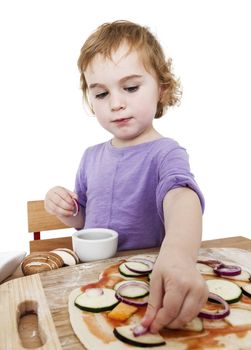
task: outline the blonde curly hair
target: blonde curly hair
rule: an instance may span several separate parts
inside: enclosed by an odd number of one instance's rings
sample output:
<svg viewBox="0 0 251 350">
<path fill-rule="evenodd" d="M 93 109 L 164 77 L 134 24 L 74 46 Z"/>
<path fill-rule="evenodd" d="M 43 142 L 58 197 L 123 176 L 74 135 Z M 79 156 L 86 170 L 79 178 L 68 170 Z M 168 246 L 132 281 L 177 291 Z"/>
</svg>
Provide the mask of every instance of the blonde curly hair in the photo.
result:
<svg viewBox="0 0 251 350">
<path fill-rule="evenodd" d="M 113 52 L 117 50 L 122 43 L 125 41 L 129 48 L 129 53 L 133 50 L 137 50 L 142 58 L 146 70 L 150 71 L 154 71 L 161 87 L 161 96 L 157 106 L 155 118 L 160 118 L 164 113 L 168 107 L 173 106 L 179 102 L 181 96 L 180 83 L 178 79 L 177 80 L 172 72 L 172 62 L 170 58 L 166 60 L 163 50 L 158 41 L 148 28 L 139 25 L 129 21 L 124 20 L 120 20 L 109 23 L 105 23 L 98 27 L 96 31 L 89 36 L 81 49 L 80 55 L 77 63 L 80 73 L 80 79 L 82 92 L 85 100 L 89 106 L 91 108 L 88 102 L 88 87 L 86 82 L 84 73 L 87 67 L 92 61 L 96 54 L 101 54 L 106 58 L 111 58 Z"/>
</svg>

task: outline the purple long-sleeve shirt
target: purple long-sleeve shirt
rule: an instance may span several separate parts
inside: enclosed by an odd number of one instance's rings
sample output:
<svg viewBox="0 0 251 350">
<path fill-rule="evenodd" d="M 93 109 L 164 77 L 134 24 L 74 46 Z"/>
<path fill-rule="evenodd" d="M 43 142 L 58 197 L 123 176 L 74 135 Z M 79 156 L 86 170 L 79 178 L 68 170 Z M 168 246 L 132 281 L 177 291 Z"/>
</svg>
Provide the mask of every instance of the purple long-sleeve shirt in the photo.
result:
<svg viewBox="0 0 251 350">
<path fill-rule="evenodd" d="M 204 198 L 190 170 L 188 156 L 186 150 L 173 140 L 169 138 L 163 138 L 129 147 L 117 148 L 112 146 L 111 141 L 93 146 L 87 149 L 82 157 L 76 177 L 75 189 L 79 197 L 79 201 L 85 209 L 85 228 L 101 227 L 115 229 L 119 234 L 118 250 L 136 249 L 160 246 L 165 234 L 163 211 L 163 200 L 167 192 L 171 189 L 179 187 L 189 187 L 197 193 L 201 202 L 202 210 L 204 210 Z"/>
</svg>

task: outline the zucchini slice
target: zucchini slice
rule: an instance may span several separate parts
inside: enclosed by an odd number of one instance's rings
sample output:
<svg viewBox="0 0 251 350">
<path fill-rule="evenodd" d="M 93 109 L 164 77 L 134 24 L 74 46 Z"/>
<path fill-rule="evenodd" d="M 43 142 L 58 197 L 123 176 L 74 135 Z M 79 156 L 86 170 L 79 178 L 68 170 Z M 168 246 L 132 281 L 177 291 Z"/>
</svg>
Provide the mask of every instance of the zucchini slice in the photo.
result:
<svg viewBox="0 0 251 350">
<path fill-rule="evenodd" d="M 116 337 L 117 338 L 123 342 L 124 342 L 131 345 L 142 347 L 151 347 L 165 345 L 166 343 L 163 337 L 159 334 L 146 333 L 142 335 L 138 336 L 134 336 L 133 331 L 134 325 L 128 325 L 126 326 L 116 327 L 113 332 Z"/>
<path fill-rule="evenodd" d="M 209 291 L 209 292 L 217 294 L 230 304 L 238 302 L 240 299 L 242 294 L 242 290 L 241 289 L 236 283 L 229 281 L 221 279 L 210 279 L 206 281 Z"/>
<path fill-rule="evenodd" d="M 123 281 L 119 282 L 114 286 L 114 290 L 117 291 L 118 288 L 124 285 L 125 285 L 124 289 L 121 290 L 120 295 L 124 297 L 131 298 L 138 298 L 143 297 L 149 294 L 149 290 L 148 292 L 145 287 L 149 287 L 149 284 L 143 281 L 134 280 L 132 280 L 138 284 L 136 285 L 132 285 L 128 284 L 128 281 Z M 142 288 L 141 286 L 142 284 Z"/>
<path fill-rule="evenodd" d="M 192 321 L 188 322 L 185 326 L 180 329 L 185 330 L 199 332 L 203 331 L 204 328 L 203 323 L 203 322 L 199 317 L 195 317 Z"/>
<path fill-rule="evenodd" d="M 251 298 L 251 284 L 245 284 L 247 285 L 242 285 L 241 287 L 243 294 Z"/>
<path fill-rule="evenodd" d="M 201 263 L 196 263 L 196 267 L 198 271 L 202 274 L 208 275 L 212 275 L 215 276 L 215 274 L 212 267 L 209 266 L 205 264 Z"/>
<path fill-rule="evenodd" d="M 149 274 L 142 271 L 142 273 L 137 273 L 130 270 L 125 266 L 128 265 L 136 269 L 141 267 L 142 263 L 138 262 L 127 261 L 127 262 L 120 264 L 118 270 L 119 268 L 119 272 L 124 276 L 128 277 L 132 277 L 145 276 Z"/>
<path fill-rule="evenodd" d="M 113 289 L 103 288 L 102 287 L 103 293 L 102 295 L 94 296 L 89 296 L 91 295 L 85 292 L 77 296 L 74 302 L 75 306 L 82 310 L 87 311 L 98 313 L 98 312 L 107 311 L 113 309 L 119 302 L 117 298 L 115 296 L 115 292 Z"/>
<path fill-rule="evenodd" d="M 249 272 L 244 270 L 242 270 L 240 274 L 235 276 L 226 276 L 225 274 L 224 278 L 222 275 L 222 278 L 241 281 L 247 282 L 250 282 L 251 280 L 251 276 Z M 196 266 L 197 270 L 202 274 L 207 275 L 211 275 L 216 276 L 216 274 L 213 269 L 213 268 L 205 264 L 199 263 L 197 263 Z M 219 277 L 218 274 L 217 276 Z"/>
<path fill-rule="evenodd" d="M 232 326 L 236 326 L 251 325 L 251 311 L 249 310 L 237 308 L 233 308 L 232 310 L 231 308 L 231 313 L 224 319 Z"/>
<path fill-rule="evenodd" d="M 224 278 L 230 279 L 238 281 L 249 282 L 251 281 L 251 276 L 249 272 L 244 270 L 242 270 L 240 274 L 235 276 L 224 276 Z"/>
</svg>

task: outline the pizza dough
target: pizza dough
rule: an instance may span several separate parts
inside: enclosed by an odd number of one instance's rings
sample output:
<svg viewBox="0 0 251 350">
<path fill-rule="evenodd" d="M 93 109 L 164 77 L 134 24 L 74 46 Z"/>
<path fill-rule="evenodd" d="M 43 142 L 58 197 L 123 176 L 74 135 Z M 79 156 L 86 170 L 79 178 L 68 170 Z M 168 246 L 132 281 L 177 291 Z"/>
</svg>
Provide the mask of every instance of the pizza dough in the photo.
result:
<svg viewBox="0 0 251 350">
<path fill-rule="evenodd" d="M 181 330 L 164 330 L 160 332 L 166 341 L 166 345 L 150 347 L 154 350 L 198 350 L 220 350 L 224 349 L 231 350 L 251 350 L 251 325 L 245 325 L 231 326 L 226 319 L 215 321 L 203 319 L 204 330 L 200 332 Z M 138 324 L 141 318 L 144 314 L 145 309 L 135 313 L 125 323 L 111 322 L 107 316 L 107 312 L 94 313 L 81 310 L 74 305 L 74 299 L 87 288 L 88 285 L 73 290 L 69 295 L 68 306 L 70 321 L 74 332 L 86 349 L 91 350 L 123 350 L 142 349 L 142 347 L 127 345 L 116 338 L 113 333 L 114 327 L 130 324 Z M 100 288 L 105 287 L 111 288 L 120 281 L 127 279 L 119 274 L 117 269 L 119 264 L 113 266 L 113 269 L 109 268 L 103 271 L 98 282 L 91 283 L 91 287 L 95 287 L 96 285 Z M 242 309 L 251 311 L 251 299 L 244 295 L 239 302 L 230 305 L 230 308 Z M 207 279 L 216 276 L 210 276 L 202 275 Z M 246 282 L 240 281 L 240 286 Z M 237 284 L 239 280 L 234 280 Z"/>
</svg>

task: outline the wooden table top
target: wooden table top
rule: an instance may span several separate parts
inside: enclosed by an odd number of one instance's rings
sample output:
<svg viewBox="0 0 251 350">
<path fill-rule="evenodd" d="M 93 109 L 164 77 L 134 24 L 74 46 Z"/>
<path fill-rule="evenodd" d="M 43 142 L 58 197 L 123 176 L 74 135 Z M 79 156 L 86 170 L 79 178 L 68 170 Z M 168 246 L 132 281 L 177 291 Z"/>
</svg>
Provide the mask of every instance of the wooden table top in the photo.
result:
<svg viewBox="0 0 251 350">
<path fill-rule="evenodd" d="M 233 236 L 235 237 L 222 238 L 218 239 L 208 240 L 202 241 L 201 246 L 203 248 L 222 247 L 237 248 L 249 250 L 251 251 L 251 239 L 249 239 L 243 236 Z M 153 248 L 149 249 L 134 250 L 128 251 L 122 251 L 117 253 L 116 256 L 122 256 L 147 253 L 155 251 L 157 252 L 160 249 L 158 248 L 151 249 Z M 24 276 L 23 275 L 21 270 L 20 266 L 8 279 L 3 282 L 16 278 Z"/>
<path fill-rule="evenodd" d="M 251 240 L 246 237 L 242 236 L 233 236 L 235 237 L 222 238 L 218 239 L 208 240 L 202 241 L 201 246 L 201 248 L 214 248 L 212 247 L 219 248 L 227 247 L 232 248 L 236 248 L 250 250 L 251 252 Z M 145 252 L 149 252 L 154 250 L 152 249 L 141 250 L 143 249 L 139 250 L 135 250 L 122 252 L 118 252 L 117 256 L 120 256 L 132 254 L 142 254 Z M 156 251 L 160 250 L 156 247 Z"/>
<path fill-rule="evenodd" d="M 36 316 L 28 314 L 21 318 L 19 322 L 19 331 L 21 328 L 22 339 L 22 343 L 28 348 L 32 347 L 33 348 L 41 346 L 41 340 L 39 336 L 34 336 L 30 337 L 31 331 L 34 333 L 35 329 L 35 334 L 39 334 L 38 330 L 36 330 L 37 325 L 37 321 Z M 235 236 L 237 237 L 233 237 L 203 241 L 201 245 L 202 248 L 237 248 L 251 251 L 251 240 L 245 237 L 239 236 Z M 154 249 L 149 249 L 118 252 L 117 256 L 122 256 L 138 254 L 150 253 L 158 252 L 158 248 Z M 46 283 L 50 283 L 49 282 L 55 272 L 51 271 L 52 274 L 47 275 L 46 279 Z M 17 277 L 21 277 L 20 270 L 19 273 L 14 274 L 8 279 L 13 279 Z M 11 281 L 11 283 L 15 283 L 15 281 Z"/>
<path fill-rule="evenodd" d="M 246 238 L 248 237 L 240 236 L 235 236 L 233 237 L 216 239 L 212 240 L 208 240 L 202 241 L 201 247 L 203 248 L 207 248 L 218 247 L 218 248 L 222 247 L 237 248 L 241 249 L 250 250 L 251 252 L 251 239 Z"/>
</svg>

